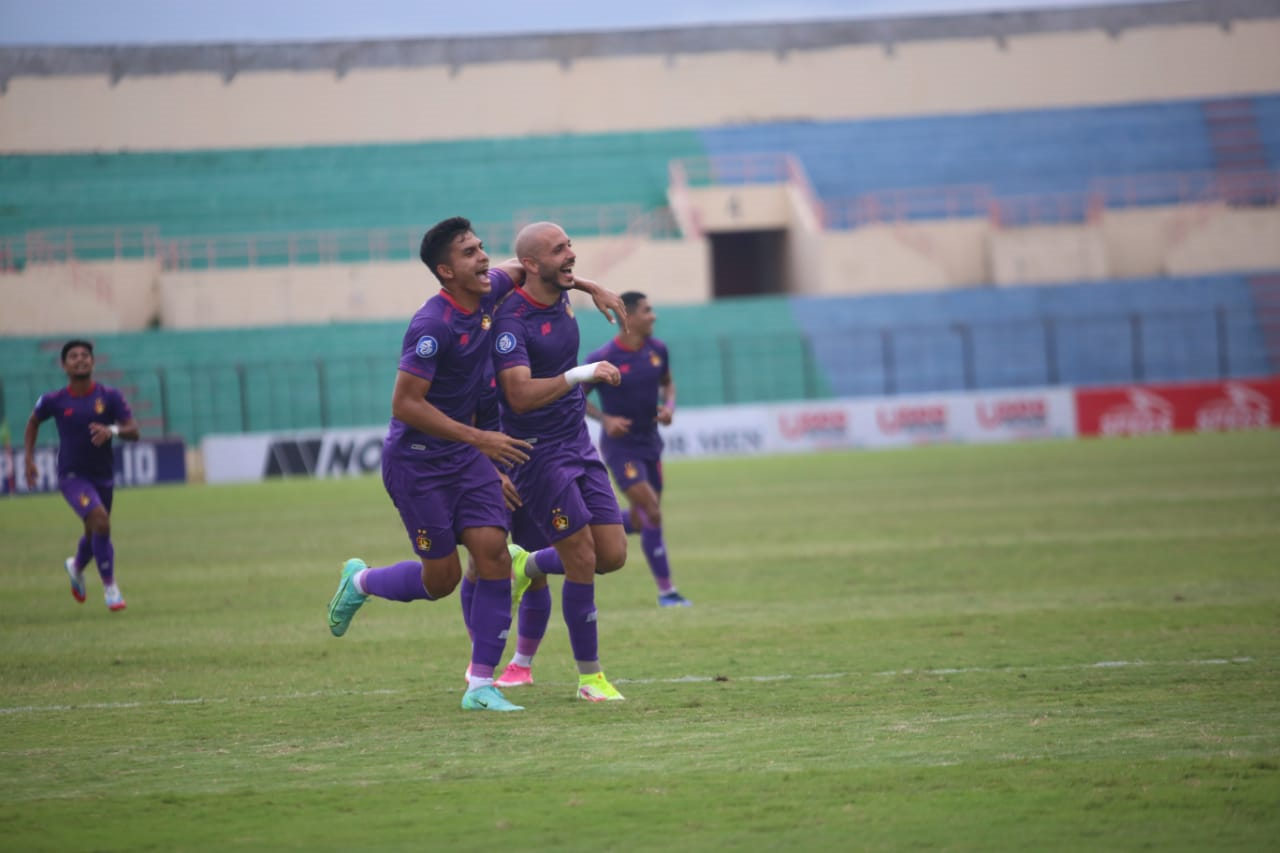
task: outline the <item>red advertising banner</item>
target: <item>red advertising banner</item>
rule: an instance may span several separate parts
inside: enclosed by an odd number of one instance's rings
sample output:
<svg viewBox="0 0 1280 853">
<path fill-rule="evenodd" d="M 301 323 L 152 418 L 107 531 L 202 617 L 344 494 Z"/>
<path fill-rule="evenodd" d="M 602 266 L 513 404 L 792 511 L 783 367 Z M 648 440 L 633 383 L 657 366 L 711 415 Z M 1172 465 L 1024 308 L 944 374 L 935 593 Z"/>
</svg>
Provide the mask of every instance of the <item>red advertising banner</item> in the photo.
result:
<svg viewBox="0 0 1280 853">
<path fill-rule="evenodd" d="M 1178 432 L 1207 432 L 1272 428 L 1280 425 L 1280 376 L 1267 379 L 1157 385 L 1139 385 L 1075 390 L 1078 434 L 1082 436 L 1118 436 Z"/>
</svg>

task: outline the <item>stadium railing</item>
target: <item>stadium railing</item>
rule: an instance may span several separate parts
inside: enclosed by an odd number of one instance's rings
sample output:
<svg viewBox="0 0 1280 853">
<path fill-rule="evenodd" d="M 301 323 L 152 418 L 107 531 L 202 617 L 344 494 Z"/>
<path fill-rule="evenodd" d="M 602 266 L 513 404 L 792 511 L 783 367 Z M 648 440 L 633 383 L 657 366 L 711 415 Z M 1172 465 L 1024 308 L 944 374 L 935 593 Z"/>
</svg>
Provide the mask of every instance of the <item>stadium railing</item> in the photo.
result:
<svg viewBox="0 0 1280 853">
<path fill-rule="evenodd" d="M 1101 314 L 1066 314 L 1035 319 L 873 327 L 834 326 L 817 333 L 778 331 L 754 335 L 681 333 L 664 338 L 678 367 L 682 406 L 722 405 L 945 391 L 1250 377 L 1274 373 L 1256 316 L 1245 308 L 1220 305 L 1210 310 L 1136 311 Z M 207 433 L 350 427 L 385 423 L 395 371 L 383 356 L 341 352 L 336 340 L 323 357 L 290 357 L 258 351 L 258 361 L 171 357 L 148 361 L 123 354 L 101 366 L 101 380 L 123 389 L 152 432 L 178 436 L 193 444 Z M 0 391 L 15 410 L 64 380 L 53 353 L 42 367 L 16 365 L 5 373 Z"/>
<path fill-rule="evenodd" d="M 493 250 L 508 251 L 520 226 L 535 220 L 558 221 L 576 236 L 624 236 L 635 239 L 670 239 L 693 230 L 690 216 L 681 217 L 680 198 L 698 186 L 790 183 L 805 193 L 825 229 L 839 230 L 920 220 L 985 219 L 1003 227 L 1075 223 L 1093 220 L 1104 211 L 1163 205 L 1225 204 L 1239 208 L 1280 204 L 1280 170 L 1261 170 L 1136 174 L 1095 179 L 1078 192 L 1000 195 L 987 185 L 941 186 L 877 191 L 850 198 L 818 199 L 799 161 L 788 154 L 765 153 L 671 160 L 669 167 L 674 209 L 662 207 L 646 210 L 635 204 L 567 206 L 518 210 L 510 222 L 475 223 L 478 233 Z M 159 225 L 84 227 L 30 231 L 0 238 L 0 271 L 20 270 L 27 264 L 157 257 L 169 269 L 202 269 L 278 265 L 403 261 L 416 259 L 422 228 L 414 226 L 321 231 L 240 233 L 167 237 Z"/>
</svg>

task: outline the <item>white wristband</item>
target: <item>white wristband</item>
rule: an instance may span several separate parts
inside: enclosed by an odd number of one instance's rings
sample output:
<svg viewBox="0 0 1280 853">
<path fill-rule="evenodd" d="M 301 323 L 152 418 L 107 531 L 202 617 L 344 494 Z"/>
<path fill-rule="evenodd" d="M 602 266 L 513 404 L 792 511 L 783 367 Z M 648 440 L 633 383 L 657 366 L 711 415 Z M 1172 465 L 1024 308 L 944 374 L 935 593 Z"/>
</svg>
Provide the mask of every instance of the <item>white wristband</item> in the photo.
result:
<svg viewBox="0 0 1280 853">
<path fill-rule="evenodd" d="M 118 436 L 120 432 L 120 428 L 118 424 L 111 424 L 108 428 L 112 436 Z"/>
<path fill-rule="evenodd" d="M 566 381 L 570 387 L 586 382 L 594 381 L 595 368 L 599 362 L 594 362 L 588 364 L 577 366 L 567 371 L 563 374 Z"/>
</svg>

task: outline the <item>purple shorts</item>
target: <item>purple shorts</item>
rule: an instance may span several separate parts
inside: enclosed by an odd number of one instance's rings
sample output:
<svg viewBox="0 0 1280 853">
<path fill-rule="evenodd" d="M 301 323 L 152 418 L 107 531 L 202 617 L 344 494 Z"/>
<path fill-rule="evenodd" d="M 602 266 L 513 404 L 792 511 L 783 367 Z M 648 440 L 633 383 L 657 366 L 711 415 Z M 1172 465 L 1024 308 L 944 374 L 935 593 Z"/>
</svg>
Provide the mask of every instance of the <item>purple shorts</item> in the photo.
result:
<svg viewBox="0 0 1280 853">
<path fill-rule="evenodd" d="M 81 519 L 85 519 L 95 507 L 100 506 L 109 514 L 111 510 L 113 499 L 113 485 L 97 483 L 78 477 L 70 477 L 60 481 L 59 488 L 65 500 Z"/>
<path fill-rule="evenodd" d="M 622 524 L 622 518 L 607 470 L 587 437 L 584 427 L 582 439 L 535 446 L 528 461 L 515 469 L 513 481 L 523 500 L 523 507 L 513 516 L 513 539 L 528 551 L 531 545 L 544 547 L 566 538 L 587 525 Z"/>
<path fill-rule="evenodd" d="M 508 517 L 498 476 L 492 462 L 473 448 L 460 445 L 456 456 L 445 465 L 436 465 L 430 461 L 384 453 L 382 467 L 384 485 L 399 513 L 414 550 L 421 558 L 434 559 L 445 557 L 455 552 L 463 530 L 480 527 L 508 528 Z"/>
<path fill-rule="evenodd" d="M 632 486 L 640 482 L 648 482 L 657 494 L 661 495 L 663 488 L 663 476 L 660 455 L 652 450 L 640 450 L 622 445 L 614 445 L 602 443 L 601 451 L 605 462 L 619 488 L 624 492 Z"/>
</svg>

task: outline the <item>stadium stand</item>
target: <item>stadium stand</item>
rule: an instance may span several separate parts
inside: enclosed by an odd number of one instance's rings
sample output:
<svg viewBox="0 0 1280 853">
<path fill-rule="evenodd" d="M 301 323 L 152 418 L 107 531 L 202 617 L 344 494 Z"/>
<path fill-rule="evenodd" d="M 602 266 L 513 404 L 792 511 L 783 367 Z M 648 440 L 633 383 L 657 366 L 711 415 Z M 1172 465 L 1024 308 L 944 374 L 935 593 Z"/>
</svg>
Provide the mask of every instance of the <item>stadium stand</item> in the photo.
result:
<svg viewBox="0 0 1280 853">
<path fill-rule="evenodd" d="M 147 257 L 147 263 L 58 279 L 54 269 L 10 305 L 35 306 L 42 289 L 91 303 L 74 317 L 115 312 L 99 329 L 137 329 L 165 323 L 164 300 L 181 292 L 236 294 L 215 321 L 191 298 L 179 323 L 245 322 L 259 328 L 98 333 L 102 379 L 128 390 L 146 427 L 196 441 L 206 433 L 376 424 L 383 422 L 404 318 L 352 309 L 370 291 L 373 268 L 385 287 L 397 261 L 417 299 L 416 236 L 424 224 L 463 210 L 496 252 L 519 221 L 571 217 L 574 237 L 629 236 L 636 219 L 668 205 L 673 163 L 744 163 L 762 154 L 793 159 L 827 209 L 826 231 L 799 251 L 828 265 L 786 266 L 788 278 L 821 272 L 824 288 L 777 287 L 779 295 L 692 304 L 710 298 L 710 240 L 691 230 L 627 269 L 655 299 L 680 378 L 682 406 L 974 388 L 1262 375 L 1280 369 L 1280 326 L 1272 232 L 1280 173 L 1280 73 L 1274 64 L 1275 4 L 1258 0 L 1179 3 L 871 22 L 840 26 L 706 28 L 595 39 L 477 40 L 462 54 L 442 42 L 189 48 L 0 52 L 0 274 L 107 259 Z M 442 105 L 495 101 L 532 84 L 556 92 L 564 107 L 504 122 L 480 117 L 466 139 L 410 110 L 367 111 L 372 91 L 391 100 L 431 83 Z M 39 392 L 62 382 L 55 351 L 66 335 L 0 336 L 4 411 L 19 422 Z M 332 290 L 327 316 L 397 320 L 280 326 L 288 312 L 254 314 L 259 287 L 291 299 L 314 283 Z M 599 317 L 583 311 L 583 347 L 594 347 L 610 333 Z M 1031 253 L 1085 254 L 1088 263 L 1023 263 Z M 879 200 L 909 197 L 926 201 L 878 219 Z M 1094 222 L 1098 204 L 1152 209 Z M 869 200 L 872 218 L 831 216 Z M 613 244 L 593 257 L 626 258 L 633 247 Z M 1011 226 L 1065 224 L 1062 234 Z M 698 244 L 677 258 L 670 244 Z"/>
<path fill-rule="evenodd" d="M 679 380 L 681 403 L 691 406 L 949 390 L 1255 376 L 1277 369 L 1255 300 L 1260 277 L 1231 275 L 1187 278 L 831 298 L 751 298 L 661 309 L 658 334 L 668 342 Z M 159 331 L 98 337 L 102 381 L 128 389 L 145 427 L 196 441 L 206 433 L 370 425 L 386 419 L 402 322 L 188 332 Z M 7 366 L 3 390 L 7 412 L 27 412 L 37 394 L 62 382 L 56 363 L 58 339 L 0 338 L 0 357 Z M 614 332 L 598 315 L 580 313 L 584 354 Z"/>
</svg>

